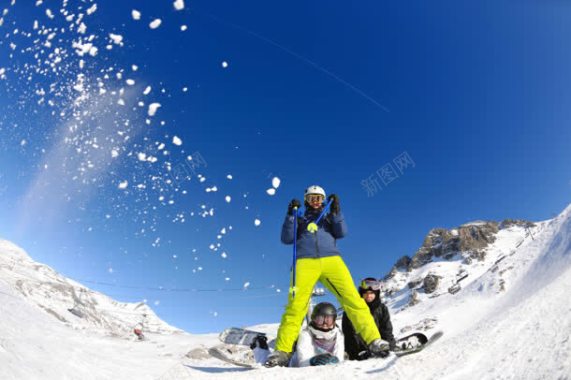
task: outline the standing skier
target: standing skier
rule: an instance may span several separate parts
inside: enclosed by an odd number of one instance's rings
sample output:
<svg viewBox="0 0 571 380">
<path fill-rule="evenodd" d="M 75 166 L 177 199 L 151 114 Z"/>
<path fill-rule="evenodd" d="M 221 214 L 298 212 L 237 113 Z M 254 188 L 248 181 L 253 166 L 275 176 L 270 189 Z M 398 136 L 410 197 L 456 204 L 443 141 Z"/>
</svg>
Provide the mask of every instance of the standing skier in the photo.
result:
<svg viewBox="0 0 571 380">
<path fill-rule="evenodd" d="M 303 216 L 298 217 L 297 210 L 301 205 L 299 200 L 293 198 L 288 207 L 288 212 L 282 228 L 281 239 L 284 244 L 296 244 L 298 258 L 292 271 L 292 290 L 289 295 L 286 309 L 281 321 L 276 342 L 276 349 L 268 358 L 265 365 L 269 367 L 286 366 L 290 359 L 294 344 L 298 337 L 303 320 L 306 314 L 312 291 L 318 279 L 335 295 L 354 325 L 356 330 L 368 345 L 368 349 L 375 355 L 380 355 L 389 349 L 388 343 L 382 340 L 367 306 L 356 290 L 349 271 L 341 257 L 336 245 L 336 240 L 345 236 L 347 230 L 337 195 L 329 195 L 330 211 L 325 217 L 324 203 L 326 196 L 325 191 L 320 186 L 310 186 L 305 191 L 304 198 L 306 210 Z M 294 227 L 298 225 L 297 236 L 294 236 Z"/>
<path fill-rule="evenodd" d="M 388 341 L 390 346 L 390 351 L 394 351 L 396 343 L 393 333 L 393 329 L 390 317 L 389 311 L 386 305 L 381 302 L 380 294 L 381 284 L 378 280 L 369 277 L 362 280 L 358 289 L 359 293 L 367 304 L 374 319 L 379 332 L 384 340 Z M 368 347 L 355 330 L 349 318 L 344 314 L 342 320 L 342 330 L 345 337 L 345 348 L 350 360 L 363 360 L 372 357 Z"/>
</svg>

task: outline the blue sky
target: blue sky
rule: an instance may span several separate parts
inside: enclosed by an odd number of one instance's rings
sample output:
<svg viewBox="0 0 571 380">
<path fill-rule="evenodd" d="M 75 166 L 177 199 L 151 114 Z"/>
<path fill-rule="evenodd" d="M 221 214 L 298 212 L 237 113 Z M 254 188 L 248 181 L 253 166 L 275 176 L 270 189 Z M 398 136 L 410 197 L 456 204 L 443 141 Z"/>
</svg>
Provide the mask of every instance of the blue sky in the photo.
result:
<svg viewBox="0 0 571 380">
<path fill-rule="evenodd" d="M 33 19 L 50 28 L 69 25 L 58 11 L 60 3 L 6 5 L 0 48 L 0 67 L 7 77 L 0 82 L 0 236 L 24 247 L 33 258 L 86 285 L 124 301 L 146 300 L 163 319 L 190 332 L 213 332 L 232 325 L 278 322 L 285 303 L 291 248 L 278 240 L 288 200 L 302 197 L 304 187 L 316 183 L 339 195 L 350 233 L 339 244 L 354 277 L 383 276 L 400 256 L 414 253 L 431 227 L 453 227 L 474 219 L 524 218 L 538 221 L 552 217 L 570 203 L 571 88 L 571 7 L 560 1 L 406 2 L 275 2 L 187 1 L 184 11 L 175 11 L 171 2 L 101 2 L 84 21 L 100 52 L 95 56 L 78 57 L 69 46 L 80 37 L 75 30 L 57 35 L 50 48 L 41 48 L 21 31 L 32 31 Z M 88 83 L 105 74 L 112 78 L 103 80 L 108 93 L 90 98 L 75 109 L 81 114 L 71 117 L 78 74 L 84 74 Z M 45 67 L 22 49 L 31 47 L 46 60 L 57 45 L 68 49 L 57 75 L 41 70 L 29 77 L 30 66 Z M 188 168 L 187 155 L 203 156 L 190 179 L 175 179 L 166 168 Z M 107 50 L 109 32 L 122 35 L 124 45 Z M 82 13 L 93 4 L 70 1 L 67 10 Z M 380 189 L 368 194 L 361 181 L 376 178 Z M 397 178 L 378 177 L 376 171 L 390 164 Z M 126 106 L 118 106 L 112 91 L 124 87 Z M 275 176 L 282 180 L 275 196 L 265 194 Z M 145 115 L 150 101 L 162 104 L 155 117 Z M 141 152 L 158 157 L 158 163 L 141 162 L 136 155 Z M 405 152 L 410 160 L 400 171 L 394 162 Z M 52 85 L 59 90 L 39 96 L 37 90 Z M 147 27 L 155 17 L 163 21 L 158 29 Z M 203 205 L 215 216 L 199 217 Z M 138 22 L 131 17 L 132 8 L 143 14 Z M 120 146 L 120 154 L 111 160 L 111 149 Z M 141 94 L 148 84 L 153 89 L 149 97 Z M 136 85 L 124 85 L 125 78 L 134 78 Z M 51 7 L 55 18 L 46 18 L 46 9 Z M 184 142 L 179 146 L 171 142 L 175 135 Z M 126 190 L 117 185 L 128 180 Z M 228 232 L 217 240 L 221 228 Z M 221 243 L 215 252 L 208 246 Z M 121 80 L 113 77 L 124 69 Z"/>
</svg>

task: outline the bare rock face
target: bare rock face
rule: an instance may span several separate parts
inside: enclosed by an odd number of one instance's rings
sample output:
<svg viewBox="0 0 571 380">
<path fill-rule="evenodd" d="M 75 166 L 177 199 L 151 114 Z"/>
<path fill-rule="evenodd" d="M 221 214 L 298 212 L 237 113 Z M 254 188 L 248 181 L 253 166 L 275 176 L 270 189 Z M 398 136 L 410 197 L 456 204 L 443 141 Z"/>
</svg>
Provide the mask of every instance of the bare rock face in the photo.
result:
<svg viewBox="0 0 571 380">
<path fill-rule="evenodd" d="M 407 271 L 412 260 L 408 255 L 406 255 L 402 257 L 396 262 L 395 267 L 398 269 L 407 269 Z"/>
<path fill-rule="evenodd" d="M 458 229 L 458 233 L 460 242 L 459 247 L 460 251 L 479 250 L 485 248 L 496 240 L 496 235 L 499 230 L 497 222 L 487 222 L 483 224 L 462 226 Z"/>
<path fill-rule="evenodd" d="M 420 301 L 418 297 L 418 294 L 416 290 L 412 290 L 411 293 L 410 298 L 408 304 L 408 306 L 413 306 L 419 303 Z"/>
<path fill-rule="evenodd" d="M 423 283 L 423 288 L 426 294 L 428 294 L 432 293 L 438 288 L 439 282 L 441 277 L 436 275 L 430 274 L 429 274 L 424 278 Z"/>
<path fill-rule="evenodd" d="M 526 220 L 516 219 L 505 219 L 500 223 L 499 227 L 500 229 L 504 229 L 509 228 L 513 226 L 518 226 L 522 227 L 527 228 L 535 227 L 535 223 Z"/>
<path fill-rule="evenodd" d="M 463 225 L 456 229 L 450 230 L 439 228 L 431 230 L 425 239 L 422 245 L 411 260 L 408 266 L 408 270 L 415 269 L 420 267 L 432 261 L 433 257 L 443 257 L 446 259 L 450 259 L 457 254 L 466 252 L 472 259 L 481 260 L 485 257 L 485 248 L 490 244 L 494 242 L 496 238 L 496 234 L 499 230 L 497 222 L 478 222 L 469 224 Z"/>
<path fill-rule="evenodd" d="M 411 280 L 407 285 L 409 289 L 413 289 L 418 287 L 422 282 L 423 284 L 423 279 L 421 278 L 418 278 Z"/>
<path fill-rule="evenodd" d="M 401 257 L 392 268 L 390 272 L 384 277 L 384 280 L 388 280 L 393 278 L 399 270 L 409 271 L 409 267 L 412 260 L 408 255 L 404 255 L 406 256 Z"/>
</svg>

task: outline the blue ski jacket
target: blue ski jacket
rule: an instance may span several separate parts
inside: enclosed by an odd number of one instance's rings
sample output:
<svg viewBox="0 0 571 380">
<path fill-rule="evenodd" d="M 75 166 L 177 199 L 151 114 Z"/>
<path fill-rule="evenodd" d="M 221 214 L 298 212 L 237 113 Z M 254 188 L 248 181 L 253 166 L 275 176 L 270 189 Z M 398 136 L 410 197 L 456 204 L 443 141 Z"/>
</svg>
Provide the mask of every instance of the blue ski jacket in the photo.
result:
<svg viewBox="0 0 571 380">
<path fill-rule="evenodd" d="M 318 219 L 321 210 L 315 211 L 311 209 L 305 211 L 303 217 L 298 217 L 297 236 L 297 258 L 316 258 L 340 255 L 340 251 L 337 249 L 336 240 L 345 236 L 347 232 L 347 227 L 341 212 L 335 215 L 329 214 L 321 219 L 318 225 L 318 230 L 314 233 L 307 230 L 307 226 Z M 287 215 L 282 227 L 281 240 L 284 244 L 293 244 L 294 238 L 294 215 Z"/>
</svg>

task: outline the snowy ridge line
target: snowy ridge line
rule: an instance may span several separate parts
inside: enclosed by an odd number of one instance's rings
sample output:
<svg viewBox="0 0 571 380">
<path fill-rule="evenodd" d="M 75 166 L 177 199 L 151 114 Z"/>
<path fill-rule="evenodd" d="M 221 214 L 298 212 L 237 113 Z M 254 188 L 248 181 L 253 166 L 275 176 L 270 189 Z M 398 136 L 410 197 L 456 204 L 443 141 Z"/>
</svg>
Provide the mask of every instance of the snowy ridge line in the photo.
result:
<svg viewBox="0 0 571 380">
<path fill-rule="evenodd" d="M 0 240 L 0 278 L 5 286 L 22 300 L 63 324 L 76 330 L 85 330 L 98 333 L 104 336 L 121 337 L 127 337 L 131 335 L 133 326 L 144 322 L 146 332 L 155 331 L 159 333 L 170 334 L 182 331 L 161 320 L 146 302 L 119 302 L 105 294 L 93 290 L 71 279 L 65 277 L 46 265 L 35 262 L 21 248 L 7 241 Z"/>
</svg>

